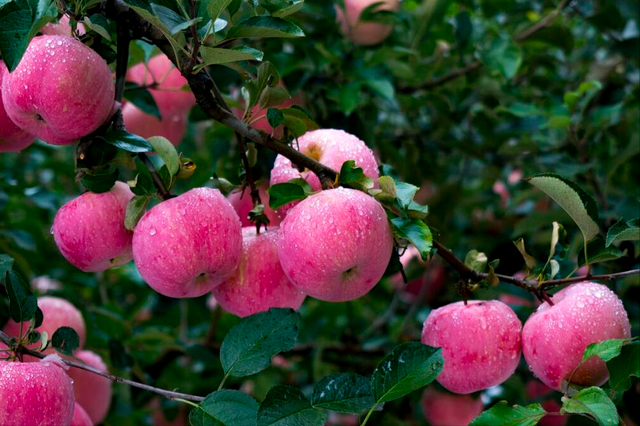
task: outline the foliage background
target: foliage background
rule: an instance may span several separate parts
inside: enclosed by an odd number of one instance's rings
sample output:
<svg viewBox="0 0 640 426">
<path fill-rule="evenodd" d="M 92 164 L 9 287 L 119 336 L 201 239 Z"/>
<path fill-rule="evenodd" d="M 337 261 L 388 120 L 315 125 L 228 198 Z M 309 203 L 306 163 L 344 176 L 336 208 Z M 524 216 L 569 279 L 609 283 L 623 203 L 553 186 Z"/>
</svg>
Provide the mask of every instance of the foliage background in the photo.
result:
<svg viewBox="0 0 640 426">
<path fill-rule="evenodd" d="M 572 242 L 568 261 L 562 265 L 559 277 L 573 271 L 582 242 L 577 227 L 557 205 L 526 182 L 507 183 L 510 173 L 520 170 L 525 177 L 551 171 L 578 182 L 597 200 L 604 230 L 620 218 L 631 219 L 640 216 L 640 169 L 636 166 L 640 149 L 639 102 L 640 64 L 640 4 L 633 0 L 568 2 L 550 26 L 519 42 L 518 35 L 557 7 L 557 2 L 502 0 L 488 1 L 404 0 L 394 22 L 394 34 L 383 44 L 367 48 L 355 46 L 339 34 L 332 2 L 309 0 L 292 19 L 305 30 L 306 38 L 285 40 L 252 40 L 245 43 L 265 52 L 265 59 L 274 63 L 291 94 L 303 94 L 306 108 L 321 127 L 342 128 L 366 141 L 396 177 L 421 187 L 420 195 L 430 208 L 428 223 L 461 259 L 471 248 L 487 253 L 489 259 L 500 259 L 499 274 L 514 274 L 525 266 L 512 241 L 524 236 L 530 254 L 545 261 L 554 219 L 565 225 Z M 0 154 L 0 251 L 15 258 L 15 268 L 29 279 L 45 275 L 64 283 L 56 293 L 81 308 L 90 331 L 86 345 L 104 356 L 114 373 L 182 392 L 205 395 L 217 388 L 222 376 L 216 354 L 221 340 L 238 318 L 206 307 L 206 297 L 184 301 L 164 298 L 146 287 L 131 264 L 99 274 L 86 274 L 74 269 L 59 255 L 49 231 L 57 208 L 84 190 L 74 179 L 73 148 L 37 144 L 18 154 Z M 386 352 L 400 341 L 418 340 L 422 322 L 431 309 L 459 298 L 455 290 L 457 274 L 445 266 L 445 287 L 426 303 L 396 296 L 398 304 L 383 326 L 369 333 L 368 327 L 385 312 L 398 289 L 386 278 L 370 294 L 354 302 L 333 304 L 308 299 L 301 310 L 303 321 L 298 347 L 281 364 L 247 380 L 231 379 L 227 386 L 252 392 L 259 401 L 273 384 L 288 383 L 304 389 L 332 371 L 370 372 Z M 177 194 L 193 186 L 210 185 L 213 172 L 239 184 L 239 158 L 232 132 L 220 124 L 204 120 L 194 107 L 188 133 L 179 149 L 198 165 L 192 179 L 179 183 Z M 115 398 L 106 424 L 151 424 L 150 394 L 115 384 Z M 376 424 L 426 425 L 420 413 L 419 391 L 407 398 L 387 404 Z M 639 335 L 640 285 L 637 276 L 613 283 L 632 320 L 632 335 Z M 526 403 L 525 385 L 532 377 L 523 360 L 517 373 L 503 385 L 501 395 L 486 395 L 487 399 Z M 238 101 L 242 77 L 234 69 L 214 65 L 209 71 L 222 91 Z M 620 260 L 595 265 L 596 273 L 638 268 L 638 243 L 625 242 L 619 247 L 628 251 Z M 620 411 L 640 425 L 637 403 L 640 389 L 636 386 L 625 395 Z M 491 299 L 505 293 L 530 298 L 525 292 L 502 283 L 496 288 L 478 291 L 473 298 Z M 564 101 L 565 94 L 594 79 L 601 83 L 581 97 L 571 110 Z M 433 87 L 429 82 L 479 60 L 483 65 L 453 80 Z M 258 174 L 265 180 L 275 155 L 259 148 Z M 504 181 L 510 196 L 504 200 L 492 189 L 497 181 Z M 177 403 L 161 402 L 169 419 L 178 414 Z M 0 325 L 7 319 L 7 305 L 0 292 Z M 534 308 L 521 306 L 517 311 L 523 321 Z M 132 49 L 131 64 L 141 60 L 142 49 Z M 419 276 L 424 266 L 413 264 L 408 273 Z M 588 424 L 582 416 L 571 424 Z"/>
</svg>

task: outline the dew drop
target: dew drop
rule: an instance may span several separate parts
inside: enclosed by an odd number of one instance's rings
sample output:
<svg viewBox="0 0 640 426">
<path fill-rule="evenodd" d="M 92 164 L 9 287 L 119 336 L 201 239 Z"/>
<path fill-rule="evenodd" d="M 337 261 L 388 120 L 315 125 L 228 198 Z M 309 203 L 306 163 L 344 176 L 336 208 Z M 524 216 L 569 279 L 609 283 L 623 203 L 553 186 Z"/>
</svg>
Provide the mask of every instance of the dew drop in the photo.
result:
<svg viewBox="0 0 640 426">
<path fill-rule="evenodd" d="M 149 234 L 152 236 L 156 235 L 157 232 L 155 228 L 151 228 Z"/>
</svg>

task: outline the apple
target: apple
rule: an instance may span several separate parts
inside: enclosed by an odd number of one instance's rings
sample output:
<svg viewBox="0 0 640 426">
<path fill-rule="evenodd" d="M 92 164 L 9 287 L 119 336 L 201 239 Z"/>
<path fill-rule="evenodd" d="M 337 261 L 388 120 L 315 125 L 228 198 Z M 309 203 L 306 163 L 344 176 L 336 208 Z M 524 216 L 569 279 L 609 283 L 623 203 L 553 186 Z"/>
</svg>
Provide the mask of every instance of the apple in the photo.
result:
<svg viewBox="0 0 640 426">
<path fill-rule="evenodd" d="M 292 209 L 281 224 L 281 235 L 278 242 L 278 254 L 283 270 L 291 282 L 304 293 L 320 300 L 336 302 L 354 300 L 369 292 L 383 276 L 390 259 L 393 247 L 393 236 L 384 209 L 373 197 L 356 190 L 344 188 L 324 190 L 305 199 Z"/>
<path fill-rule="evenodd" d="M 58 23 L 48 23 L 39 31 L 43 34 L 50 35 L 54 35 L 73 36 L 72 31 L 70 19 L 69 15 L 65 14 L 59 19 Z M 78 22 L 76 28 L 78 35 L 82 36 L 86 33 L 85 28 L 83 23 Z"/>
<path fill-rule="evenodd" d="M 127 204 L 134 195 L 127 184 L 117 181 L 111 190 L 101 194 L 86 192 L 65 204 L 57 213 L 54 219 L 52 231 L 56 245 L 62 254 L 72 265 L 86 272 L 98 272 L 129 262 L 132 258 L 131 244 L 132 233 L 125 228 L 124 223 Z"/>
<path fill-rule="evenodd" d="M 467 394 L 486 389 L 502 383 L 514 373 L 520 359 L 521 351 L 521 322 L 511 308 L 497 300 L 487 301 L 469 300 L 466 305 L 463 301 L 452 303 L 431 311 L 424 323 L 421 342 L 433 347 L 441 347 L 444 360 L 444 367 L 437 380 L 443 387 L 452 392 L 460 394 Z"/>
<path fill-rule="evenodd" d="M 301 152 L 313 158 L 326 166 L 339 171 L 345 161 L 352 160 L 363 169 L 365 175 L 373 179 L 376 186 L 379 175 L 377 161 L 371 149 L 361 140 L 355 136 L 341 130 L 331 129 L 321 129 L 308 132 L 296 140 L 295 144 Z M 300 172 L 288 158 L 278 154 L 275 160 L 270 179 L 270 185 L 283 183 L 296 178 L 304 178 L 315 192 L 321 190 L 321 183 L 318 177 L 312 172 L 307 170 Z M 298 203 L 287 203 L 276 211 L 283 219 L 292 207 Z"/>
<path fill-rule="evenodd" d="M 93 132 L 110 117 L 114 104 L 114 95 L 115 89 L 111 71 L 105 61 L 93 50 L 74 38 L 55 35 L 44 35 L 33 38 L 20 62 L 14 71 L 4 77 L 2 87 L 2 97 L 7 114 L 16 125 L 44 141 L 56 145 L 67 145 Z"/>
<path fill-rule="evenodd" d="M 552 389 L 563 391 L 565 387 L 565 380 L 580 386 L 600 386 L 609 378 L 605 363 L 597 357 L 593 357 L 584 363 L 580 364 L 583 353 L 587 346 L 604 340 L 626 338 L 630 337 L 630 323 L 622 302 L 609 288 L 604 285 L 591 282 L 581 282 L 570 285 L 552 296 L 553 307 L 544 301 L 525 323 L 522 334 L 523 352 L 526 360 L 535 376 Z"/>
<path fill-rule="evenodd" d="M 155 136 L 161 136 L 167 138 L 175 147 L 181 142 L 186 130 L 187 120 L 187 114 L 183 111 L 177 111 L 173 108 L 158 107 L 161 115 L 161 120 L 144 112 L 129 102 L 123 106 L 122 111 L 124 123 L 128 132 L 136 134 L 144 138 L 149 138 Z"/>
<path fill-rule="evenodd" d="M 74 329 L 79 336 L 80 348 L 82 348 L 86 340 L 86 328 L 84 320 L 80 311 L 72 304 L 66 300 L 56 297 L 47 296 L 38 298 L 38 306 L 41 310 L 43 314 L 43 321 L 40 327 L 34 329 L 41 333 L 46 332 L 50 341 L 57 328 L 65 326 Z M 18 337 L 20 334 L 20 324 L 9 319 L 3 330 L 7 335 Z M 23 323 L 23 335 L 28 329 L 30 323 Z M 56 351 L 52 348 L 48 348 L 44 353 L 53 353 Z M 39 347 L 37 343 L 31 347 Z"/>
<path fill-rule="evenodd" d="M 240 219 L 242 226 L 253 226 L 254 224 L 249 220 L 248 215 L 253 208 L 253 203 L 249 187 L 245 187 L 244 190 L 240 189 L 234 190 L 226 196 L 230 203 L 234 208 Z M 280 219 L 274 210 L 269 207 L 269 195 L 266 185 L 258 187 L 260 198 L 264 206 L 264 210 L 265 214 L 269 220 L 268 226 L 276 226 L 280 223 Z"/>
<path fill-rule="evenodd" d="M 142 278 L 157 292 L 166 296 L 176 298 L 197 297 L 205 294 L 230 277 L 238 266 L 242 251 L 242 232 L 239 218 L 233 208 L 219 190 L 210 188 L 195 188 L 177 197 L 164 201 L 145 213 L 135 228 L 133 238 L 133 255 L 135 264 Z"/>
<path fill-rule="evenodd" d="M 287 307 L 297 310 L 303 302 L 306 295 L 292 285 L 282 269 L 278 256 L 277 241 L 280 233 L 278 228 L 273 228 L 257 235 L 255 227 L 244 227 L 243 232 L 243 252 L 237 269 L 229 279 L 213 289 L 212 294 L 223 309 L 240 317 L 244 317 L 278 307 L 282 308 Z"/>
<path fill-rule="evenodd" d="M 366 8 L 375 3 L 384 3 L 376 7 L 375 11 L 387 10 L 388 11 L 397 11 L 399 8 L 399 0 L 344 0 L 345 9 L 336 6 L 336 19 L 340 27 L 340 32 L 356 44 L 366 46 L 378 44 L 385 40 L 391 33 L 393 28 L 392 25 L 378 22 L 361 22 L 360 19 L 362 13 Z"/>
<path fill-rule="evenodd" d="M 0 153 L 4 152 L 19 151 L 34 143 L 34 136 L 18 127 L 8 116 L 3 104 L 2 97 L 2 83 L 4 75 L 8 73 L 6 66 L 2 60 L 0 60 Z"/>
<path fill-rule="evenodd" d="M 0 425 L 23 426 L 51 426 L 70 425 L 73 416 L 74 406 L 73 385 L 62 366 L 55 362 L 16 362 L 0 361 Z"/>
<path fill-rule="evenodd" d="M 76 402 L 74 408 L 73 417 L 70 426 L 93 426 L 94 424 L 90 417 L 81 405 Z"/>
<path fill-rule="evenodd" d="M 72 380 L 76 403 L 81 405 L 89 416 L 93 423 L 98 424 L 102 422 L 108 412 L 111 403 L 112 391 L 112 382 L 108 379 L 94 373 L 74 367 L 71 367 L 67 373 Z M 104 372 L 108 371 L 101 357 L 95 353 L 87 350 L 82 350 L 75 353 L 74 355 L 79 361 Z"/>
<path fill-rule="evenodd" d="M 481 398 L 474 398 L 468 395 L 454 395 L 443 392 L 440 392 L 433 387 L 428 387 L 423 393 L 421 400 L 421 405 L 424 417 L 428 421 L 430 426 L 466 426 L 470 424 L 472 420 L 482 413 L 483 409 L 483 404 Z"/>
</svg>

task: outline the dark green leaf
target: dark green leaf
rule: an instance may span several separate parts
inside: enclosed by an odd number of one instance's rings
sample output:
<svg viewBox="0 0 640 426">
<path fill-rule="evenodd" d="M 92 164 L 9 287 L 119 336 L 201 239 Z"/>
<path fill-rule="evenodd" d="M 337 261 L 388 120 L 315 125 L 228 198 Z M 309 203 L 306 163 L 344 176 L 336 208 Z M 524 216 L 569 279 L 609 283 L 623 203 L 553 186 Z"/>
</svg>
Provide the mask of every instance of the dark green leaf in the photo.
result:
<svg viewBox="0 0 640 426">
<path fill-rule="evenodd" d="M 80 344 L 79 336 L 75 330 L 70 327 L 64 326 L 57 329 L 54 333 L 51 339 L 51 343 L 53 348 L 59 352 L 66 355 L 72 355 L 74 350 L 78 348 Z"/>
<path fill-rule="evenodd" d="M 270 16 L 255 16 L 244 20 L 230 29 L 227 35 L 226 39 L 251 38 L 264 38 L 277 37 L 281 38 L 294 37 L 304 37 L 304 32 L 299 27 L 291 22 L 284 19 Z"/>
<path fill-rule="evenodd" d="M 327 416 L 324 410 L 317 409 L 312 407 L 308 399 L 303 395 L 301 391 L 294 387 L 285 385 L 276 385 L 270 389 L 265 398 L 260 405 L 258 412 L 257 421 L 257 426 L 323 426 Z"/>
<path fill-rule="evenodd" d="M 32 292 L 29 286 L 17 272 L 11 270 L 6 272 L 5 280 L 7 292 L 9 297 L 9 310 L 11 318 L 17 323 L 29 321 L 34 317 L 38 308 L 37 303 L 37 298 Z"/>
<path fill-rule="evenodd" d="M 301 136 L 308 131 L 318 129 L 318 125 L 311 119 L 307 113 L 300 109 L 295 107 L 279 110 L 283 113 L 284 117 L 283 125 L 292 132 L 295 137 Z"/>
<path fill-rule="evenodd" d="M 117 180 L 120 171 L 116 168 L 109 168 L 107 170 L 95 173 L 87 173 L 83 175 L 80 180 L 81 184 L 90 191 L 96 193 L 101 193 L 108 192 L 114 185 Z"/>
<path fill-rule="evenodd" d="M 127 205 L 124 224 L 126 229 L 132 231 L 135 227 L 146 211 L 147 204 L 154 198 L 154 195 L 148 195 L 139 195 L 132 198 Z"/>
<path fill-rule="evenodd" d="M 311 403 L 314 407 L 347 414 L 357 414 L 371 407 L 374 403 L 372 395 L 371 380 L 355 373 L 337 373 L 325 377 L 318 382 L 314 387 Z"/>
<path fill-rule="evenodd" d="M 534 426 L 547 414 L 543 407 L 538 403 L 525 406 L 521 406 L 517 405 L 511 406 L 505 401 L 500 401 L 488 410 L 483 412 L 480 416 L 476 417 L 470 424 L 470 426 Z"/>
<path fill-rule="evenodd" d="M 266 87 L 263 91 L 259 98 L 259 103 L 261 110 L 269 107 L 281 105 L 284 102 L 292 98 L 291 97 L 287 90 L 281 87 L 277 86 L 278 87 Z"/>
<path fill-rule="evenodd" d="M 562 398 L 563 405 L 560 411 L 562 414 L 566 413 L 583 414 L 596 420 L 602 426 L 618 426 L 618 414 L 615 405 L 602 389 L 597 387 L 590 387 L 582 390 L 570 398 L 566 396 Z"/>
<path fill-rule="evenodd" d="M 630 376 L 640 377 L 640 342 L 637 341 L 623 346 L 620 355 L 607 362 L 607 368 L 610 374 L 609 383 L 612 392 L 619 393 L 627 391 L 631 386 Z"/>
<path fill-rule="evenodd" d="M 431 253 L 433 238 L 432 234 L 428 226 L 422 220 L 414 218 L 409 218 L 397 217 L 390 220 L 395 234 L 399 237 L 407 240 L 417 248 L 424 260 L 428 258 Z"/>
<path fill-rule="evenodd" d="M 593 356 L 597 356 L 604 361 L 607 362 L 616 357 L 620 354 L 623 346 L 631 341 L 631 339 L 612 339 L 596 343 L 593 343 L 588 346 L 583 353 L 582 362 L 586 361 Z"/>
<path fill-rule="evenodd" d="M 627 250 L 622 251 L 614 246 L 605 247 L 605 242 L 602 238 L 599 237 L 587 244 L 587 250 L 588 260 L 589 264 L 600 263 L 618 259 L 626 255 Z M 578 264 L 582 266 L 586 265 L 584 254 L 584 250 L 580 250 L 578 254 Z"/>
<path fill-rule="evenodd" d="M 125 99 L 129 101 L 142 111 L 161 120 L 162 118 L 155 100 L 147 88 L 139 86 L 135 83 L 127 82 L 125 88 L 123 95 Z"/>
<path fill-rule="evenodd" d="M 131 356 L 127 353 L 123 345 L 120 341 L 113 339 L 109 339 L 108 345 L 111 364 L 118 369 L 125 370 L 129 368 L 133 365 L 133 360 Z"/>
<path fill-rule="evenodd" d="M 271 14 L 276 17 L 280 17 L 282 18 L 297 12 L 302 8 L 304 4 L 304 0 L 286 0 L 281 3 L 286 3 L 286 6 L 272 12 Z"/>
<path fill-rule="evenodd" d="M 190 413 L 189 418 L 191 426 L 251 426 L 256 424 L 256 418 L 258 410 L 258 403 L 250 396 L 240 391 L 234 390 L 221 390 L 210 394 L 194 409 Z"/>
<path fill-rule="evenodd" d="M 14 261 L 13 257 L 10 256 L 6 254 L 0 254 L 0 282 L 3 282 L 5 278 L 7 272 L 11 270 L 13 266 Z"/>
<path fill-rule="evenodd" d="M 470 38 L 472 32 L 473 26 L 470 17 L 469 13 L 466 11 L 462 11 L 456 15 L 455 22 L 456 20 L 456 30 L 455 32 L 456 40 L 460 48 L 464 48 L 467 44 Z"/>
<path fill-rule="evenodd" d="M 232 0 L 209 0 L 207 8 L 209 15 L 210 19 L 215 21 L 227 7 L 231 4 Z"/>
<path fill-rule="evenodd" d="M 484 61 L 488 68 L 498 72 L 508 79 L 512 79 L 516 74 L 522 62 L 522 53 L 519 47 L 509 39 L 505 38 L 498 38 L 493 41 L 489 49 L 484 54 Z"/>
<path fill-rule="evenodd" d="M 109 24 L 107 20 L 103 15 L 97 14 L 93 14 L 91 17 L 85 16 L 83 21 L 89 28 L 97 33 L 101 36 L 110 41 L 111 41 L 111 36 L 109 32 Z"/>
<path fill-rule="evenodd" d="M 269 204 L 272 209 L 276 209 L 290 202 L 304 199 L 311 194 L 312 190 L 311 186 L 303 178 L 296 178 L 298 179 L 293 179 L 287 182 L 273 185 L 268 189 L 269 195 Z"/>
<path fill-rule="evenodd" d="M 217 64 L 223 64 L 246 60 L 255 60 L 260 61 L 264 58 L 264 53 L 260 51 L 247 46 L 239 46 L 228 49 L 203 46 L 199 49 L 203 59 L 203 65 L 207 66 Z"/>
<path fill-rule="evenodd" d="M 617 222 L 608 230 L 607 234 L 605 247 L 609 247 L 613 243 L 621 241 L 635 241 L 640 240 L 640 228 L 638 219 L 626 222 L 622 218 Z"/>
<path fill-rule="evenodd" d="M 373 180 L 365 175 L 363 169 L 355 165 L 355 161 L 349 160 L 342 164 L 339 174 L 339 185 L 356 189 L 366 192 L 369 189 L 373 188 Z"/>
<path fill-rule="evenodd" d="M 280 110 L 272 108 L 267 109 L 267 119 L 271 127 L 274 128 L 278 127 L 279 125 L 283 123 L 284 119 L 284 115 Z"/>
<path fill-rule="evenodd" d="M 168 139 L 160 136 L 155 136 L 148 139 L 149 144 L 153 147 L 153 151 L 159 154 L 165 164 L 170 175 L 173 176 L 180 170 L 180 159 L 175 147 Z"/>
<path fill-rule="evenodd" d="M 156 194 L 157 191 L 150 176 L 144 173 L 140 173 L 135 176 L 134 180 L 127 182 L 129 185 L 133 193 L 140 196 L 150 194 Z"/>
<path fill-rule="evenodd" d="M 100 137 L 108 143 L 126 151 L 136 153 L 147 152 L 153 149 L 146 139 L 134 134 L 132 134 L 122 130 L 111 130 Z"/>
</svg>

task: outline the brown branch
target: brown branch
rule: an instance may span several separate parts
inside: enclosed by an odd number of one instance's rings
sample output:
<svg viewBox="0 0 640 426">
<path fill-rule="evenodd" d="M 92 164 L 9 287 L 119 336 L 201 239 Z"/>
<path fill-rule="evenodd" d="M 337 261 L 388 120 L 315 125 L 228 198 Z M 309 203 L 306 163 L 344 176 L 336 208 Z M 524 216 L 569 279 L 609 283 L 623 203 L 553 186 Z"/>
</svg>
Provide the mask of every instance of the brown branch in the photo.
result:
<svg viewBox="0 0 640 426">
<path fill-rule="evenodd" d="M 166 390 L 137 382 L 113 375 L 107 372 L 99 370 L 86 364 L 62 358 L 61 362 L 71 367 L 78 368 L 101 376 L 114 382 L 124 384 L 158 394 L 172 400 L 177 399 L 182 399 L 190 401 L 200 402 L 204 400 L 204 397 Z M 45 354 L 22 347 L 17 347 L 16 354 L 24 354 L 36 357 L 40 359 L 45 358 Z M 0 340 L 11 347 L 11 338 L 0 330 Z"/>
</svg>

